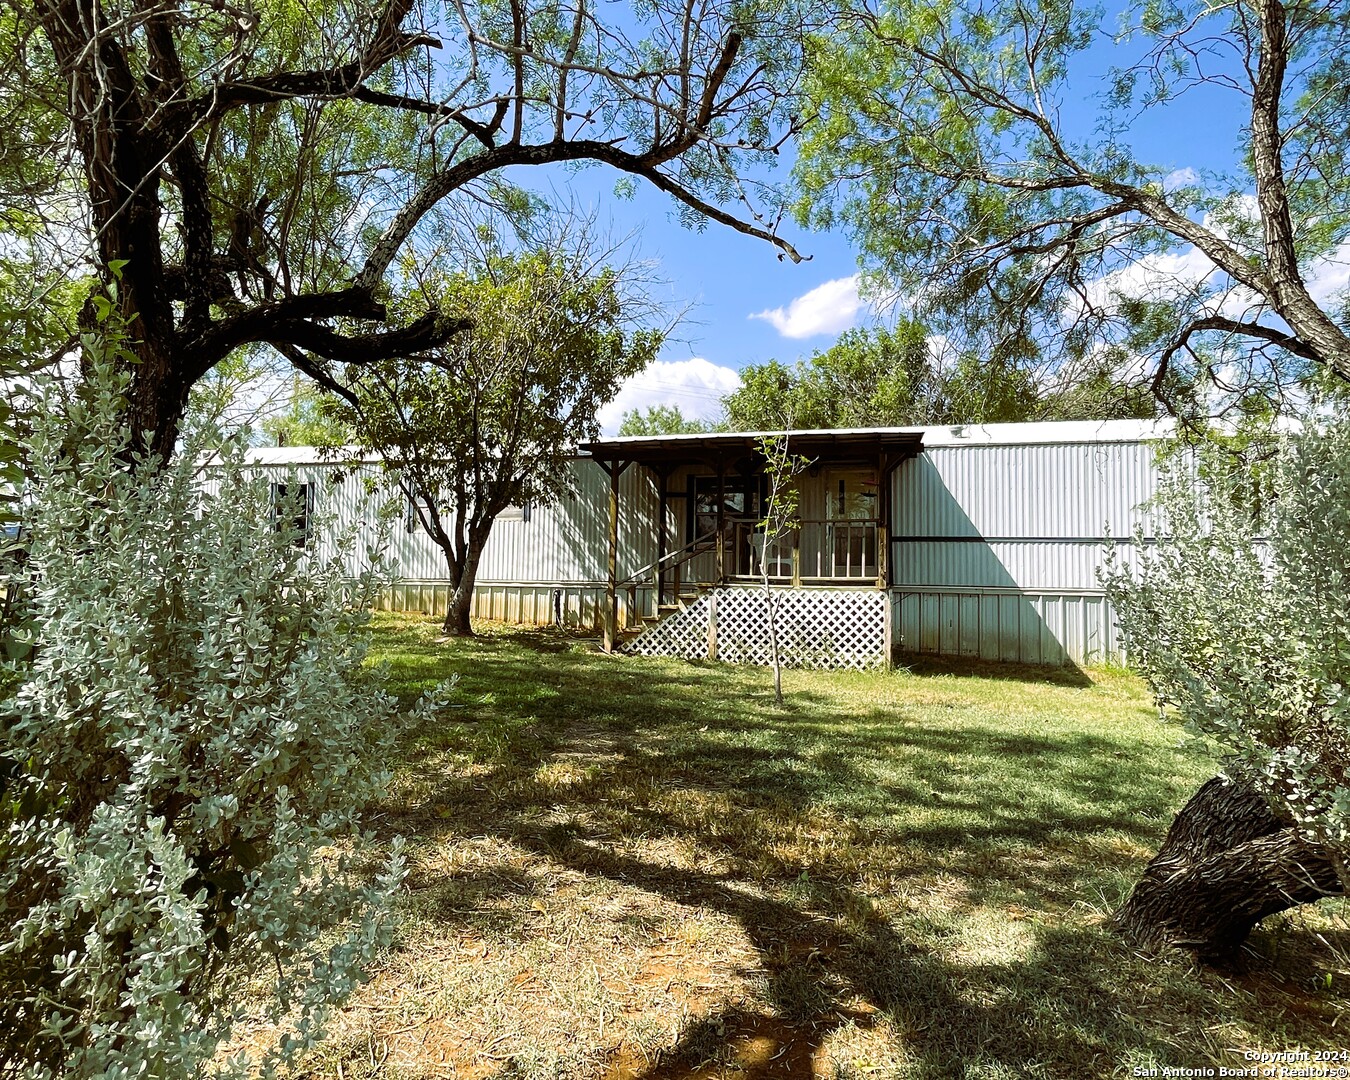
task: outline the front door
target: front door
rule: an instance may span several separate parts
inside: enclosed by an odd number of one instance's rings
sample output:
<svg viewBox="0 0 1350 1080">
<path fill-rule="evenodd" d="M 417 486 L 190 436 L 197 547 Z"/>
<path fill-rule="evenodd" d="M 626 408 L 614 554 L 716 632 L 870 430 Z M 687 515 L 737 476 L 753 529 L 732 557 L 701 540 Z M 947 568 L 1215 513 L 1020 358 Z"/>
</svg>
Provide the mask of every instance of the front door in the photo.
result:
<svg viewBox="0 0 1350 1080">
<path fill-rule="evenodd" d="M 877 542 L 880 502 L 876 470 L 854 468 L 827 470 L 825 480 L 826 485 L 827 551 L 831 560 L 830 577 L 845 579 L 877 578 Z"/>
</svg>

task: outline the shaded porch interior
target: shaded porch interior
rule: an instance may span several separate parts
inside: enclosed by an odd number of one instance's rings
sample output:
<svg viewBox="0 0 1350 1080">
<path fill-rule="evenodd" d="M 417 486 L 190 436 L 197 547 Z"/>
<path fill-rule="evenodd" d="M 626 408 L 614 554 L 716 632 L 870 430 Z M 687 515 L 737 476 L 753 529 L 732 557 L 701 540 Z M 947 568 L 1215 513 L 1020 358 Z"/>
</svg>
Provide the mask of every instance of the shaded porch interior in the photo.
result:
<svg viewBox="0 0 1350 1080">
<path fill-rule="evenodd" d="M 714 586 L 762 581 L 766 564 L 770 583 L 784 587 L 890 587 L 889 530 L 894 469 L 923 450 L 921 433 L 902 430 L 871 429 L 855 431 L 801 431 L 788 433 L 788 451 L 810 462 L 798 478 L 800 498 L 796 529 L 766 549 L 761 524 L 767 509 L 767 482 L 761 439 L 783 433 L 742 433 L 619 438 L 588 443 L 581 447 L 609 474 L 609 544 L 604 645 L 612 649 L 625 623 L 663 616 Z M 657 509 L 650 524 L 657 558 L 620 579 L 618 543 L 620 515 L 638 511 L 620 505 L 620 479 L 630 467 L 648 471 L 655 489 Z M 623 597 L 623 621 L 618 612 Z"/>
</svg>

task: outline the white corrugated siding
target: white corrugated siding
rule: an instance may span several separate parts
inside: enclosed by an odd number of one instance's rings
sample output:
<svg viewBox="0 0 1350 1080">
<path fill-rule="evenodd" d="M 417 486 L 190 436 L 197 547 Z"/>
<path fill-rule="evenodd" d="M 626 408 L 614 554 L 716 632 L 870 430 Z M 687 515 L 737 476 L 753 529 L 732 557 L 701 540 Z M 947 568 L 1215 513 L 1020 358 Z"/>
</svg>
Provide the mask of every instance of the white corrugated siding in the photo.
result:
<svg viewBox="0 0 1350 1080">
<path fill-rule="evenodd" d="M 531 507 L 529 519 L 500 519 L 495 523 L 478 569 L 479 582 L 521 583 L 602 582 L 607 579 L 609 477 L 597 464 L 585 458 L 572 463 L 577 492 L 550 505 Z M 621 579 L 655 558 L 655 540 L 650 534 L 655 510 L 655 488 L 646 472 L 630 467 L 620 479 L 619 572 Z M 399 524 L 392 553 L 403 577 L 420 581 L 442 579 L 447 577 L 443 553 L 419 527 L 410 532 Z"/>
<path fill-rule="evenodd" d="M 898 590 L 893 591 L 893 613 L 897 646 L 901 651 L 951 656 L 962 656 L 1030 664 L 1094 663 L 1122 656 L 1111 607 L 1103 595 L 979 590 Z"/>
<path fill-rule="evenodd" d="M 264 464 L 253 462 L 248 465 L 248 472 L 257 475 L 269 483 L 296 483 L 313 485 L 312 550 L 316 557 L 324 559 L 332 558 L 338 550 L 338 537 L 354 537 L 347 560 L 352 572 L 360 571 L 371 562 L 371 549 L 378 548 L 381 531 L 378 523 L 380 506 L 388 500 L 388 494 L 379 491 L 379 475 L 374 466 L 337 467 L 320 463 Z M 203 478 L 203 488 L 211 492 L 218 483 L 217 477 L 208 469 Z"/>
<path fill-rule="evenodd" d="M 1102 538 L 1107 525 L 1114 536 L 1128 536 L 1142 519 L 1137 506 L 1153 495 L 1156 480 L 1155 447 L 1147 442 L 1002 446 L 934 447 L 900 465 L 894 477 L 895 535 L 1024 539 L 1033 538 Z"/>
<path fill-rule="evenodd" d="M 532 506 L 529 519 L 501 519 L 496 522 L 479 566 L 474 612 L 480 617 L 527 623 L 549 623 L 559 616 L 566 625 L 595 626 L 599 619 L 607 574 L 609 475 L 587 458 L 572 462 L 576 493 L 547 506 Z M 353 571 L 366 561 L 367 550 L 380 544 L 380 507 L 390 509 L 384 552 L 399 582 L 382 603 L 388 609 L 444 612 L 449 597 L 444 554 L 420 528 L 406 529 L 406 502 L 377 465 L 339 466 L 315 463 L 256 463 L 251 467 L 272 482 L 315 483 L 316 554 L 328 558 L 335 550 L 334 535 L 355 526 L 358 538 L 350 561 Z M 656 543 L 653 527 L 657 501 L 654 481 L 646 470 L 630 466 L 620 478 L 619 579 L 623 579 L 655 559 Z M 670 536 L 678 536 L 676 516 L 682 505 L 672 504 Z"/>
<path fill-rule="evenodd" d="M 900 647 L 909 651 L 1032 663 L 1090 662 L 1121 658 L 1114 615 L 1096 580 L 1109 534 L 1121 541 L 1125 561 L 1132 559 L 1134 529 L 1150 525 L 1140 506 L 1153 496 L 1156 484 L 1156 444 L 1142 441 L 1001 445 L 937 445 L 897 468 L 893 485 L 894 527 L 892 546 L 895 624 Z"/>
<path fill-rule="evenodd" d="M 894 564 L 893 581 L 898 585 L 1009 588 L 1031 591 L 1057 591 L 1098 590 L 1096 575 L 1106 549 L 1106 540 L 1085 538 L 982 541 L 977 539 L 946 540 L 926 538 L 919 540 L 901 538 L 891 545 Z M 1135 544 L 1128 537 L 1116 546 L 1127 565 L 1131 562 Z"/>
<path fill-rule="evenodd" d="M 1120 656 L 1113 614 L 1095 578 L 1107 532 L 1127 543 L 1137 525 L 1149 525 L 1139 508 L 1156 490 L 1156 444 L 1142 428 L 1139 441 L 1094 439 L 1090 428 L 1082 441 L 1008 444 L 985 438 L 964 445 L 944 431 L 924 453 L 900 465 L 893 477 L 892 567 L 894 624 L 897 641 L 905 650 L 1034 663 L 1090 662 Z M 594 627 L 599 623 L 607 574 L 609 477 L 595 462 L 581 458 L 573 464 L 577 493 L 553 505 L 533 507 L 529 520 L 498 520 L 479 570 L 474 614 L 501 620 Z M 360 522 L 354 562 L 377 540 L 377 507 L 391 495 L 377 465 L 342 467 L 304 463 L 259 465 L 270 478 L 317 482 L 316 513 L 344 527 Z M 405 531 L 403 499 L 396 495 L 388 555 L 402 583 L 386 600 L 394 608 L 443 612 L 448 596 L 443 556 L 422 530 Z M 655 560 L 656 484 L 648 470 L 632 465 L 620 480 L 619 580 Z M 687 470 L 679 470 L 670 479 L 668 550 L 685 542 Z M 711 555 L 684 565 L 682 577 L 706 579 L 714 572 Z M 818 484 L 813 478 L 803 504 L 804 515 L 811 516 Z"/>
</svg>

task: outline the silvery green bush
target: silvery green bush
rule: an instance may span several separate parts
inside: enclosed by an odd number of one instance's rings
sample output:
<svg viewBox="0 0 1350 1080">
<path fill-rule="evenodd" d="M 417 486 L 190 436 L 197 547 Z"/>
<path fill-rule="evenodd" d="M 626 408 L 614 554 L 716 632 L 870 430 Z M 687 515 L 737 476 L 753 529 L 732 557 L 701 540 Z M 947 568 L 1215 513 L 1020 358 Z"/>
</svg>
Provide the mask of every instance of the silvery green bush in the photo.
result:
<svg viewBox="0 0 1350 1080">
<path fill-rule="evenodd" d="M 247 1063 L 211 1061 L 240 1012 L 241 989 L 262 990 L 282 1033 L 271 1053 L 279 1061 L 314 1043 L 327 1010 L 351 992 L 388 933 L 387 906 L 402 877 L 400 854 L 370 866 L 359 816 L 387 779 L 384 755 L 394 729 L 394 702 L 362 668 L 371 577 L 353 582 L 338 560 L 323 561 L 295 543 L 262 482 L 246 474 L 239 446 L 217 447 L 210 471 L 200 465 L 208 444 L 193 439 L 171 463 L 128 460 L 119 380 L 108 367 L 88 382 L 60 422 L 45 423 L 32 437 L 31 608 L 38 634 L 35 651 L 3 707 L 0 764 L 0 1070 L 42 1077 L 183 1077 L 243 1069 Z"/>
<path fill-rule="evenodd" d="M 1156 499 L 1158 542 L 1152 547 L 1137 537 L 1135 566 L 1131 569 L 1119 548 L 1109 558 L 1103 579 L 1117 612 L 1131 661 L 1142 670 L 1161 700 L 1174 705 L 1190 729 L 1213 739 L 1224 750 L 1226 775 L 1256 786 L 1280 813 L 1328 850 L 1343 881 L 1350 847 L 1350 423 L 1343 419 L 1277 439 L 1255 468 L 1215 445 L 1172 459 Z"/>
</svg>

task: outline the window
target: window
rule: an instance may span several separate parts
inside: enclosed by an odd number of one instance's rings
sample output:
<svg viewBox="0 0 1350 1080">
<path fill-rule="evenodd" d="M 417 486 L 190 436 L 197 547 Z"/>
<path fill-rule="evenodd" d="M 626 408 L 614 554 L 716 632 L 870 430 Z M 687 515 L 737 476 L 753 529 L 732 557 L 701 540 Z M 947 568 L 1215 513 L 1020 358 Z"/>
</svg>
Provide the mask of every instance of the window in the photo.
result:
<svg viewBox="0 0 1350 1080">
<path fill-rule="evenodd" d="M 498 516 L 498 521 L 516 521 L 529 522 L 531 517 L 532 504 L 527 500 L 517 505 L 508 505 Z"/>
<path fill-rule="evenodd" d="M 272 483 L 270 487 L 274 526 L 277 532 L 290 532 L 296 547 L 306 547 L 311 538 L 314 503 L 314 483 Z"/>
<path fill-rule="evenodd" d="M 693 485 L 693 497 L 691 501 L 691 540 L 715 531 L 717 525 L 718 511 L 718 478 L 714 476 L 697 476 L 691 478 Z M 723 514 L 725 521 L 758 517 L 759 497 L 759 478 L 749 480 L 737 476 L 725 478 L 723 484 Z"/>
</svg>

